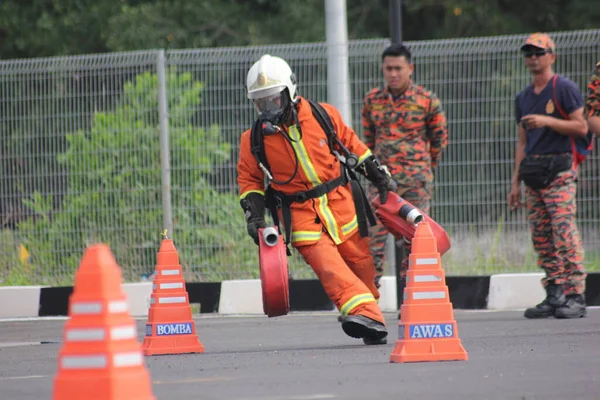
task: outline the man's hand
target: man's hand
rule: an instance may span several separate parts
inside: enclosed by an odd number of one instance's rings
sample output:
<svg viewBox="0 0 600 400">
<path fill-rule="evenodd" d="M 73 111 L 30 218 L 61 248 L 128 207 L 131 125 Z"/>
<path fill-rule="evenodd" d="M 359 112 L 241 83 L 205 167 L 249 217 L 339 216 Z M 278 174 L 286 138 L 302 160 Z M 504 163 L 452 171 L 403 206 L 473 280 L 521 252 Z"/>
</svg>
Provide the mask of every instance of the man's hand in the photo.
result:
<svg viewBox="0 0 600 400">
<path fill-rule="evenodd" d="M 509 193 L 507 201 L 511 211 L 521 208 L 524 204 L 521 200 L 521 191 L 520 184 L 521 183 L 517 182 L 512 184 L 511 189 Z"/>
<path fill-rule="evenodd" d="M 259 218 L 253 219 L 251 218 L 247 220 L 247 231 L 249 235 L 254 241 L 256 245 L 259 245 L 259 229 L 261 228 L 265 228 L 266 226 L 266 222 L 265 224 L 264 218 Z"/>
<path fill-rule="evenodd" d="M 362 163 L 357 170 L 363 174 L 376 188 L 379 194 L 381 204 L 385 204 L 387 200 L 389 191 L 395 191 L 397 187 L 396 183 L 392 178 L 387 168 L 387 167 L 380 165 L 378 160 L 371 156 Z"/>
<path fill-rule="evenodd" d="M 525 129 L 534 129 L 546 127 L 550 124 L 550 120 L 552 117 L 536 114 L 530 114 L 521 118 L 521 122 Z"/>
<path fill-rule="evenodd" d="M 247 224 L 247 231 L 254 241 L 257 246 L 259 243 L 259 238 L 258 229 L 266 227 L 265 216 L 265 200 L 263 195 L 255 192 L 251 192 L 239 202 L 244 211 Z"/>
</svg>

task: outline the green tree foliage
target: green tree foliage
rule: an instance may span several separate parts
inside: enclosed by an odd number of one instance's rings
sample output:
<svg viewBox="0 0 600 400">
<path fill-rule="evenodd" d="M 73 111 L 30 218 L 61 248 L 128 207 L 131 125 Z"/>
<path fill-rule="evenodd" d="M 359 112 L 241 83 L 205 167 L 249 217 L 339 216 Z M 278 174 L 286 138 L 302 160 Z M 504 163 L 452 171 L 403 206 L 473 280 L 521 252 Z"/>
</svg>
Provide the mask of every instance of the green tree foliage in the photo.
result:
<svg viewBox="0 0 600 400">
<path fill-rule="evenodd" d="M 133 50 L 155 48 L 191 48 L 324 41 L 325 37 L 325 6 L 322 0 L 291 1 L 287 0 L 194 0 L 41 0 L 37 1 L 3 0 L 0 4 L 0 59 Z M 403 29 L 405 41 L 546 31 L 597 28 L 600 12 L 595 0 L 533 0 L 526 2 L 518 0 L 403 0 Z M 347 0 L 349 38 L 358 39 L 389 36 L 389 0 Z"/>
<path fill-rule="evenodd" d="M 89 130 L 66 134 L 68 148 L 56 158 L 68 175 L 68 189 L 58 210 L 52 207 L 52 198 L 37 192 L 23 202 L 35 215 L 18 225 L 22 241 L 32 256 L 29 269 L 31 274 L 46 283 L 53 283 L 55 277 L 71 277 L 86 244 L 101 241 L 110 245 L 119 263 L 129 275 L 125 279 L 134 279 L 153 270 L 162 227 L 160 149 L 157 92 L 157 75 L 150 73 L 143 73 L 124 85 L 122 96 L 115 110 L 95 113 Z M 219 194 L 205 182 L 213 167 L 229 160 L 229 145 L 221 141 L 218 127 L 202 128 L 191 125 L 192 116 L 200 101 L 201 83 L 192 80 L 191 75 L 171 72 L 168 76 L 169 107 L 171 112 L 172 186 L 174 209 L 175 231 L 182 234 L 176 238 L 183 243 L 194 243 L 194 248 L 182 248 L 182 264 L 188 272 L 196 272 L 196 279 L 203 277 L 201 261 L 205 265 L 217 260 L 222 252 L 230 253 L 239 240 L 229 232 L 231 227 L 241 224 L 237 199 L 233 194 Z M 14 268 L 12 273 L 23 274 L 22 270 Z M 219 207 L 209 208 L 208 204 L 215 204 Z"/>
</svg>

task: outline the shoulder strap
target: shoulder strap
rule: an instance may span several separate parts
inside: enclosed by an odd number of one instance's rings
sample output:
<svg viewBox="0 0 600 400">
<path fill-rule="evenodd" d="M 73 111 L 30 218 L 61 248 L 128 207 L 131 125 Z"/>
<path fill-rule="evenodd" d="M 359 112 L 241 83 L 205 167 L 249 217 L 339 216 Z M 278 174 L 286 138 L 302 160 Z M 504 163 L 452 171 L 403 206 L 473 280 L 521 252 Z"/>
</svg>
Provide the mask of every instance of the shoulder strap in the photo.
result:
<svg viewBox="0 0 600 400">
<path fill-rule="evenodd" d="M 552 94 L 554 105 L 561 115 L 563 119 L 567 120 L 570 118 L 569 117 L 562 108 L 560 104 L 557 100 L 556 91 L 556 83 L 558 78 L 558 74 L 555 74 L 553 78 L 552 87 Z"/>
<path fill-rule="evenodd" d="M 334 149 L 335 139 L 337 136 L 333 123 L 329 115 L 322 105 L 309 99 L 306 99 L 311 107 L 312 113 L 315 118 L 325 133 L 328 139 L 328 143 L 331 151 L 333 152 Z"/>
<path fill-rule="evenodd" d="M 560 104 L 557 100 L 556 91 L 556 85 L 558 74 L 555 74 L 553 78 L 552 87 L 552 91 L 553 101 L 556 108 L 559 112 L 563 119 L 569 120 L 569 116 L 566 113 L 562 108 Z M 573 169 L 577 169 L 578 165 L 586 158 L 581 158 L 577 150 L 577 146 L 576 139 L 571 136 L 571 149 L 573 156 Z"/>
<path fill-rule="evenodd" d="M 262 122 L 258 118 L 254 123 L 251 130 L 251 137 L 250 141 L 251 147 L 251 151 L 255 157 L 258 163 L 263 165 L 267 170 L 270 170 L 266 157 L 264 146 L 264 135 L 262 129 Z"/>
</svg>

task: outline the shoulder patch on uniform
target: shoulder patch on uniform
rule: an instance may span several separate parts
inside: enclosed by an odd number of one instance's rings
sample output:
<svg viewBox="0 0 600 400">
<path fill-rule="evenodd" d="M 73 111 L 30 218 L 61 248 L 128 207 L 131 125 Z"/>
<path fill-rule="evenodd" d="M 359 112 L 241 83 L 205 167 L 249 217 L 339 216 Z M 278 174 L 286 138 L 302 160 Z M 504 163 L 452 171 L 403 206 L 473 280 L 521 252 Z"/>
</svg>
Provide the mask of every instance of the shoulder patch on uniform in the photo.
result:
<svg viewBox="0 0 600 400">
<path fill-rule="evenodd" d="M 554 113 L 555 109 L 555 107 L 554 103 L 552 99 L 549 99 L 546 105 L 546 106 L 545 110 L 547 114 L 551 114 Z"/>
</svg>

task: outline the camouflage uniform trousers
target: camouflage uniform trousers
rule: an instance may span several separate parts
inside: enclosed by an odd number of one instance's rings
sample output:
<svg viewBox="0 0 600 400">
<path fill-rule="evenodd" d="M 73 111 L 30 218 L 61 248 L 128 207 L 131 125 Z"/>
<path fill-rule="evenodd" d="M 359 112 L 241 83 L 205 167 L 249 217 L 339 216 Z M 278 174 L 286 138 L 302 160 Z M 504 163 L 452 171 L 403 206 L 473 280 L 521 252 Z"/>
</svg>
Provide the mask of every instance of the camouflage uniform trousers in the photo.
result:
<svg viewBox="0 0 600 400">
<path fill-rule="evenodd" d="M 542 284 L 545 288 L 550 281 L 563 286 L 565 294 L 583 294 L 585 289 L 585 282 L 586 274 L 583 267 L 583 261 L 584 251 L 575 219 L 576 209 L 576 172 L 572 169 L 559 174 L 547 188 L 538 190 L 525 187 L 526 202 L 532 238 L 533 246 L 538 256 L 538 266 L 545 271 L 546 277 L 542 279 Z"/>
<path fill-rule="evenodd" d="M 386 263 L 385 255 L 388 231 L 379 221 L 378 223 L 370 228 L 370 249 L 373 259 L 376 272 L 376 283 L 380 278 L 384 274 Z M 428 182 L 415 182 L 411 187 L 399 186 L 395 193 L 425 213 L 429 215 L 432 192 L 432 184 Z M 408 261 L 411 248 L 410 243 L 404 242 L 404 254 L 401 265 L 400 277 L 404 278 L 408 269 Z M 371 188 L 370 193 L 372 200 L 377 194 L 376 189 Z"/>
</svg>

